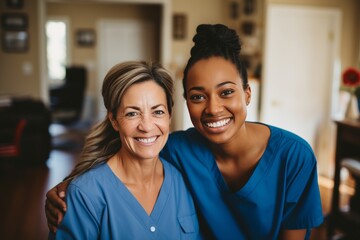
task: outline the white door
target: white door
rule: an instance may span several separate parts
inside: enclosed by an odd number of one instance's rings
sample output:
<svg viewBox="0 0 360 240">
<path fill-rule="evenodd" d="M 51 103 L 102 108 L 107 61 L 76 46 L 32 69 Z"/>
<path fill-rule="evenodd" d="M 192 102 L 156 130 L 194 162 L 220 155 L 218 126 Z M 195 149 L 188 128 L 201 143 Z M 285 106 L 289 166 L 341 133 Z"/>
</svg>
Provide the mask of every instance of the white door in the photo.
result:
<svg viewBox="0 0 360 240">
<path fill-rule="evenodd" d="M 103 104 L 101 93 L 101 88 L 104 77 L 110 68 L 116 64 L 124 61 L 133 60 L 145 60 L 145 61 L 157 59 L 156 48 L 157 50 L 156 44 L 155 27 L 153 23 L 140 20 L 115 20 L 107 19 L 98 21 L 98 42 L 99 46 L 98 50 L 99 68 L 98 86 L 99 92 L 97 101 L 98 103 L 98 120 L 102 120 L 106 114 L 106 110 Z"/>
<path fill-rule="evenodd" d="M 267 13 L 264 63 L 263 86 L 261 112 L 261 121 L 287 129 L 296 133 L 308 141 L 315 151 L 319 148 L 319 143 L 323 142 L 320 138 L 326 135 L 324 128 L 331 123 L 332 105 L 333 99 L 337 97 L 336 88 L 339 81 L 335 75 L 335 66 L 338 55 L 340 16 L 339 10 L 307 7 L 278 5 L 274 4 L 268 6 Z M 327 148 L 331 147 L 329 143 L 321 148 Z"/>
</svg>

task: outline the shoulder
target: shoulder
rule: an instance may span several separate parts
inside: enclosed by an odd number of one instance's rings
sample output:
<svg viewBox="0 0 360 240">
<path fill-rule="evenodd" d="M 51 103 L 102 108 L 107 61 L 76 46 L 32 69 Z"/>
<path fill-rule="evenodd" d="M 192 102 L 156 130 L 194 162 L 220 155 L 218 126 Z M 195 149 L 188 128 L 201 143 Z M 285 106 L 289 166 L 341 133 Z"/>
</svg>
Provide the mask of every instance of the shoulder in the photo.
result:
<svg viewBox="0 0 360 240">
<path fill-rule="evenodd" d="M 274 145 L 275 145 L 280 149 L 296 149 L 305 151 L 311 153 L 313 153 L 312 147 L 310 145 L 307 141 L 298 135 L 294 133 L 284 129 L 277 127 L 269 125 L 267 125 L 271 131 L 271 135 L 269 140 L 269 144 Z"/>
<path fill-rule="evenodd" d="M 93 168 L 82 174 L 73 180 L 71 182 L 69 186 L 69 191 L 79 191 L 89 196 L 94 195 L 102 188 L 107 185 L 103 183 L 103 179 L 107 178 L 108 173 L 107 164 L 103 163 Z"/>
<path fill-rule="evenodd" d="M 162 156 L 166 159 L 172 161 L 174 158 L 176 162 L 178 160 L 182 161 L 187 158 L 189 161 L 195 157 L 196 158 L 201 159 L 204 154 L 208 154 L 209 151 L 208 140 L 201 135 L 195 128 L 190 128 L 184 131 L 178 131 L 171 133 L 163 151 Z"/>
<path fill-rule="evenodd" d="M 308 142 L 298 135 L 287 130 L 273 126 L 267 125 L 271 131 L 270 135 L 265 152 L 263 156 L 264 161 L 274 167 L 282 168 L 286 172 L 290 174 L 294 174 L 299 171 L 307 171 L 311 172 L 316 169 L 317 161 L 314 153 L 311 147 Z"/>
<path fill-rule="evenodd" d="M 167 147 L 178 149 L 180 148 L 184 148 L 193 147 L 199 145 L 203 145 L 208 141 L 194 128 L 190 128 L 186 130 L 172 132 L 169 136 L 168 142 L 167 143 Z"/>
<path fill-rule="evenodd" d="M 171 191 L 174 191 L 178 197 L 185 198 L 191 198 L 190 194 L 184 180 L 183 176 L 178 169 L 171 164 L 166 161 L 162 160 L 165 174 L 168 178 L 167 183 L 170 183 L 171 187 L 170 186 Z M 166 183 L 163 184 L 166 185 Z M 163 188 L 166 189 L 166 187 Z M 182 195 L 184 196 L 179 196 Z"/>
<path fill-rule="evenodd" d="M 113 190 L 112 177 L 109 172 L 111 171 L 108 167 L 106 163 L 103 163 L 86 172 L 73 180 L 69 185 L 66 196 L 67 200 L 66 201 L 70 203 L 76 208 L 85 208 L 92 212 L 96 218 L 100 218 L 102 211 L 106 207 L 107 203 L 107 198 L 112 197 Z"/>
<path fill-rule="evenodd" d="M 192 127 L 186 130 L 180 130 L 172 132 L 169 136 L 170 139 L 182 140 L 189 139 L 200 138 L 201 136 L 195 128 Z"/>
<path fill-rule="evenodd" d="M 316 176 L 317 166 L 317 161 L 314 153 L 311 147 L 308 142 L 298 135 L 286 130 L 273 126 L 269 126 L 271 130 L 271 136 L 269 140 L 268 147 L 272 152 L 272 158 L 276 164 L 274 165 L 283 166 L 281 167 L 288 178 L 289 182 L 292 181 L 289 179 L 299 178 L 305 183 L 312 176 Z"/>
<path fill-rule="evenodd" d="M 183 177 L 180 171 L 174 166 L 166 160 L 165 159 L 161 157 L 161 162 L 162 162 L 165 173 L 172 177 L 174 179 L 178 179 L 182 180 L 183 178 Z"/>
</svg>

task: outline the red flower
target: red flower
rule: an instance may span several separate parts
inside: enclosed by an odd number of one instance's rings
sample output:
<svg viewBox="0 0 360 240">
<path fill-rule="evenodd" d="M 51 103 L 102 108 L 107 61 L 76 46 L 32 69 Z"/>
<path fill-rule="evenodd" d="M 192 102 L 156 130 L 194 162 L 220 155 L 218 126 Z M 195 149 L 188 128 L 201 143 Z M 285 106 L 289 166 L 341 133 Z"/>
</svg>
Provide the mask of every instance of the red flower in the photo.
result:
<svg viewBox="0 0 360 240">
<path fill-rule="evenodd" d="M 354 68 L 349 68 L 345 70 L 342 75 L 343 84 L 346 86 L 353 87 L 355 87 L 360 84 L 360 71 Z"/>
</svg>

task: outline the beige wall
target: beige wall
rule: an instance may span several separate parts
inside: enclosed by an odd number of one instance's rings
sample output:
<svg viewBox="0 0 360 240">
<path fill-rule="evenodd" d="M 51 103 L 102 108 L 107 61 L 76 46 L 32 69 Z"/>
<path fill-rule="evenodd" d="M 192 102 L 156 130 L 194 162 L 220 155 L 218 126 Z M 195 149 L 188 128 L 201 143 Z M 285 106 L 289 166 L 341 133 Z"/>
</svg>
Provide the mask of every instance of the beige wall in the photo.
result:
<svg viewBox="0 0 360 240">
<path fill-rule="evenodd" d="M 15 12 L 25 12 L 29 15 L 30 50 L 26 53 L 11 54 L 0 51 L 0 94 L 13 94 L 30 95 L 36 97 L 41 97 L 40 84 L 39 47 L 38 34 L 39 25 L 38 14 L 38 1 L 25 1 L 24 8 Z M 182 66 L 187 60 L 192 43 L 191 39 L 195 32 L 196 26 L 201 23 L 227 23 L 226 15 L 228 10 L 227 5 L 228 1 L 218 0 L 172 0 L 173 13 L 185 13 L 188 21 L 187 36 L 184 40 L 173 40 L 171 49 L 173 62 L 177 64 L 177 69 L 181 69 Z M 360 0 L 266 0 L 266 2 L 277 3 L 300 4 L 331 7 L 335 7 L 341 9 L 343 16 L 342 22 L 341 51 L 341 60 L 343 68 L 349 66 L 355 66 L 359 55 L 360 29 Z M 94 50 L 88 49 L 81 49 L 74 47 L 72 55 L 73 63 L 80 63 L 96 59 L 96 54 Z M 76 22 L 73 27 L 94 27 L 94 21 L 89 14 L 83 19 L 77 18 Z M 24 64 L 31 64 L 33 72 L 29 75 L 25 75 L 22 69 Z M 106 9 L 105 15 L 109 16 L 117 13 L 120 9 Z M 11 11 L 5 8 L 5 1 L 1 1 L 0 13 Z M 128 10 L 134 14 L 146 15 L 147 12 L 140 13 L 135 10 Z M 58 9 L 51 9 L 49 6 L 49 12 L 56 14 Z M 97 13 L 101 14 L 100 8 L 97 8 Z M 84 14 L 80 10 L 74 13 Z M 101 9 L 108 8 L 104 5 Z M 4 31 L 1 27 L 0 32 Z M 76 14 L 77 17 L 82 15 Z"/>
<path fill-rule="evenodd" d="M 97 43 L 92 47 L 82 47 L 77 45 L 75 36 L 78 29 L 92 29 L 96 31 L 96 24 L 99 19 L 140 19 L 154 22 L 155 27 L 160 25 L 160 17 L 159 17 L 161 10 L 159 5 L 142 5 L 116 4 L 100 4 L 96 3 L 90 4 L 77 4 L 73 3 L 67 4 L 50 2 L 46 5 L 47 16 L 51 17 L 54 16 L 64 16 L 68 18 L 70 27 L 71 59 L 70 64 L 77 65 L 83 65 L 87 67 L 88 71 L 88 81 L 87 92 L 91 95 L 95 95 L 100 91 L 97 88 L 97 82 L 98 75 L 97 68 L 98 64 L 97 59 Z M 160 35 L 159 31 L 156 35 Z"/>
<path fill-rule="evenodd" d="M 192 38 L 196 31 L 196 28 L 199 24 L 206 23 L 212 24 L 217 23 L 225 23 L 224 12 L 224 0 L 173 0 L 173 13 L 185 14 L 187 18 L 186 38 L 182 40 L 174 40 L 172 44 L 172 48 L 173 62 L 178 68 L 182 70 L 188 59 L 190 55 L 190 50 L 193 45 Z"/>
<path fill-rule="evenodd" d="M 26 13 L 28 16 L 29 49 L 26 53 L 6 53 L 0 48 L 0 96 L 3 94 L 20 95 L 24 95 L 37 97 L 41 97 L 40 87 L 39 58 L 38 29 L 38 6 L 37 1 L 24 1 L 24 8 L 15 10 L 6 8 L 5 3 L 7 1 L 1 1 L 0 10 L 0 14 L 7 13 Z M 23 68 L 30 69 L 30 73 L 24 73 Z M 1 26 L 0 30 L 2 35 L 5 31 Z"/>
</svg>

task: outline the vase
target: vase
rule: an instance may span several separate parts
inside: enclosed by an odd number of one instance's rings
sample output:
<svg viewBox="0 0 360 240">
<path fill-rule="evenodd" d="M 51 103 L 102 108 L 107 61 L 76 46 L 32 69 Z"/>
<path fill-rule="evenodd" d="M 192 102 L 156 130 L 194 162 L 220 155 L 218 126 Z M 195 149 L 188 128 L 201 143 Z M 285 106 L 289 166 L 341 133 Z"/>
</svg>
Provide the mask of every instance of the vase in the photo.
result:
<svg viewBox="0 0 360 240">
<path fill-rule="evenodd" d="M 358 120 L 359 118 L 359 105 L 358 100 L 355 94 L 351 94 L 347 107 L 346 112 L 346 118 L 350 119 L 354 119 Z"/>
</svg>

